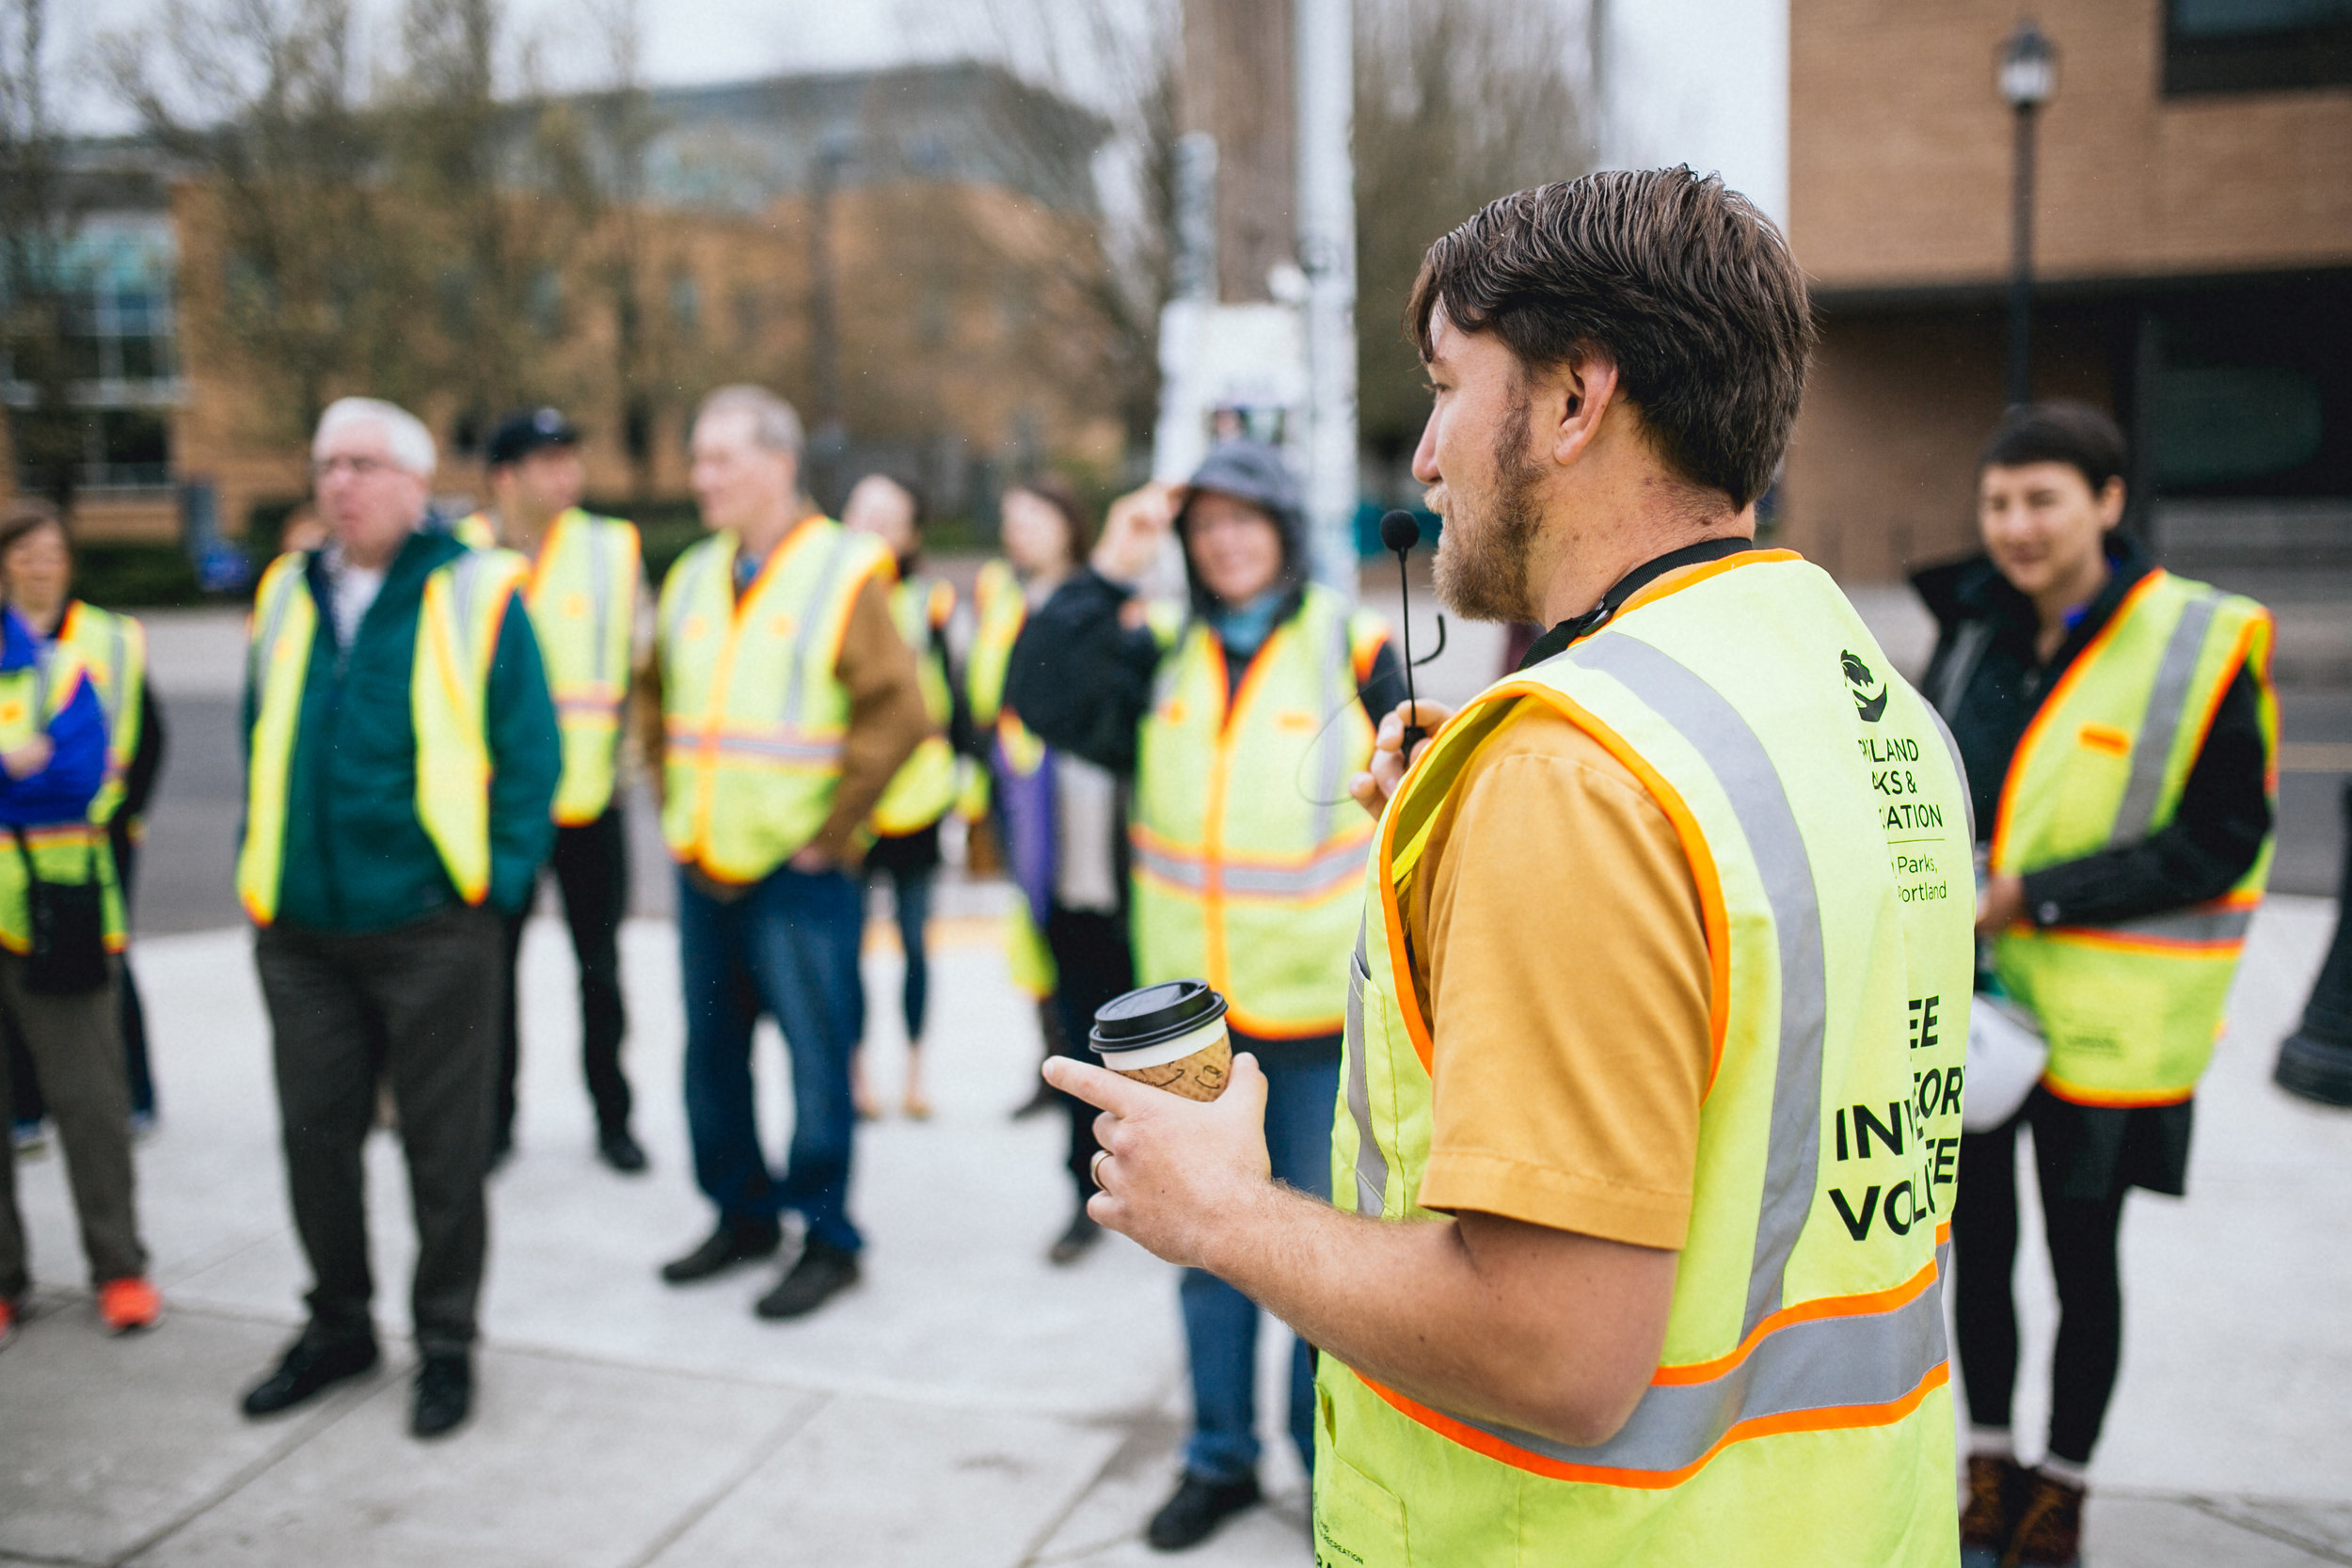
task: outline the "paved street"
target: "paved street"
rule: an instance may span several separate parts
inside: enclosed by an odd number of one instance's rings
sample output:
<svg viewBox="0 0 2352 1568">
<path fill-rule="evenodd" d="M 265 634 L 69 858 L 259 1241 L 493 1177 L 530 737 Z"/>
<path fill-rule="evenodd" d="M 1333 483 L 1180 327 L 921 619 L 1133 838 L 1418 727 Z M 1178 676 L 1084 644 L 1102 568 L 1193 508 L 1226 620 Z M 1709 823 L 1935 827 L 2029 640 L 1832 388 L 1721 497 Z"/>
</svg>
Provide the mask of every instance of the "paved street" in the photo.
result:
<svg viewBox="0 0 2352 1568">
<path fill-rule="evenodd" d="M 1048 1268 L 1041 1253 L 1067 1214 L 1057 1123 L 1005 1117 L 1030 1087 L 1035 1029 L 997 955 L 992 888 L 952 888 L 935 967 L 934 1121 L 886 1120 L 863 1136 L 853 1204 L 870 1240 L 866 1282 L 807 1323 L 765 1325 L 749 1314 L 768 1269 L 677 1291 L 652 1273 L 708 1224 L 687 1171 L 674 933 L 655 917 L 626 933 L 633 1073 L 653 1173 L 626 1180 L 594 1163 L 562 935 L 542 920 L 525 950 L 526 1079 L 519 1155 L 494 1183 L 493 1253 L 476 1420 L 429 1448 L 405 1437 L 407 1222 L 397 1150 L 378 1137 L 370 1155 L 386 1369 L 285 1419 L 247 1424 L 233 1404 L 298 1323 L 303 1271 L 286 1222 L 261 1005 L 226 885 L 234 818 L 233 628 L 199 620 L 159 635 L 158 683 L 172 702 L 175 756 L 150 845 L 136 964 L 149 1003 L 165 1125 L 139 1151 L 143 1219 L 170 1315 L 155 1334 L 116 1342 L 97 1334 L 55 1154 L 20 1170 L 39 1285 L 26 1331 L 0 1358 L 0 1562 L 403 1565 L 1131 1564 L 1156 1561 L 1136 1534 L 1171 1481 L 1185 1406 L 1172 1273 L 1116 1237 L 1072 1271 Z M 2135 1198 L 2126 1235 L 2129 1314 L 2123 1382 L 2095 1468 L 2090 1560 L 2098 1568 L 2352 1563 L 2352 1340 L 2344 1333 L 2352 1289 L 2352 1116 L 2303 1105 L 2267 1084 L 2274 1043 L 2293 1023 L 2331 928 L 2331 902 L 2285 895 L 2262 911 L 2220 1054 L 2203 1090 L 2189 1199 Z M 1302 1477 L 1277 1436 L 1279 1336 L 1261 1344 L 1272 1505 L 1239 1520 L 1187 1560 L 1245 1566 L 1307 1562 Z M 2020 1434 L 2039 1431 L 2051 1322 L 2048 1277 L 2030 1238 L 2021 1276 L 2029 1312 Z M 762 1093 L 776 1138 L 789 1116 L 779 1051 L 762 1036 Z M 895 1010 L 874 1007 L 875 1069 L 885 1091 L 898 1079 Z M 898 957 L 878 936 L 866 967 L 876 1003 L 895 995 Z M 1433 692 L 1470 679 L 1467 663 L 1432 680 Z M 640 909 L 667 904 L 649 875 Z"/>
</svg>

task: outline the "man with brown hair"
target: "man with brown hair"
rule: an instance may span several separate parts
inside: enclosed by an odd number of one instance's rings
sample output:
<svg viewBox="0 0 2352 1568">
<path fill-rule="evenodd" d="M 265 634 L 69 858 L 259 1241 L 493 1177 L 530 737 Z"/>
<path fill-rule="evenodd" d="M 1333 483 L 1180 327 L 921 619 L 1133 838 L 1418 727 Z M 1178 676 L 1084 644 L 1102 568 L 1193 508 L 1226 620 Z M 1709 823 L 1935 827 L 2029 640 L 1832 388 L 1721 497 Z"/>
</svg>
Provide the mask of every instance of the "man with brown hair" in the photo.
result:
<svg viewBox="0 0 2352 1568">
<path fill-rule="evenodd" d="M 1333 1159 L 1334 1209 L 1268 1180 L 1262 1072 L 1245 1054 L 1223 1099 L 1200 1106 L 1073 1062 L 1048 1065 L 1055 1081 L 1104 1108 L 1096 1217 L 1165 1257 L 1219 1274 L 1320 1345 L 1314 1521 L 1321 1563 L 1447 1562 L 1947 1564 L 1955 1557 L 1952 1431 L 1936 1252 L 1949 1201 L 1972 949 L 1967 802 L 1943 734 L 1827 577 L 1788 552 L 1754 547 L 1755 511 L 1794 423 L 1812 330 L 1802 278 L 1771 222 L 1720 182 L 1679 169 L 1600 174 L 1498 199 L 1430 249 L 1407 316 L 1436 393 L 1414 467 L 1446 520 L 1438 592 L 1459 614 L 1549 624 L 1524 665 L 1448 721 L 1404 768 L 1400 708 L 1357 793 L 1381 815 L 1354 960 Z"/>
</svg>

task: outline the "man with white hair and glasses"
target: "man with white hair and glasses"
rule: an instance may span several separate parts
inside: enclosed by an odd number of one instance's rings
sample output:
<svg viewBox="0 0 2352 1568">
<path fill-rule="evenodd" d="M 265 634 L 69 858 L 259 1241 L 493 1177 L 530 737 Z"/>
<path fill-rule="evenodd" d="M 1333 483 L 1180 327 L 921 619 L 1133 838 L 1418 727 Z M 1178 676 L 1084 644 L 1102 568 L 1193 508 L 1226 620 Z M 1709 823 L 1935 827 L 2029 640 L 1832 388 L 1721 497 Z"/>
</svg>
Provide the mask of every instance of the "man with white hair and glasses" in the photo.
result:
<svg viewBox="0 0 2352 1568">
<path fill-rule="evenodd" d="M 511 552 L 472 550 L 425 522 L 435 443 L 418 419 L 388 402 L 346 397 L 324 412 L 311 449 L 316 501 L 330 542 L 273 562 L 256 593 L 243 718 L 248 796 L 236 879 L 241 899 L 257 927 L 256 961 L 271 1020 L 289 1191 L 297 1231 L 313 1275 L 309 1323 L 275 1370 L 244 1396 L 245 1413 L 258 1418 L 296 1405 L 376 1364 L 361 1157 L 382 1080 L 389 1084 L 407 1164 L 418 1246 L 410 1306 L 420 1357 L 410 1431 L 429 1438 L 459 1425 L 471 1406 L 470 1349 L 486 1244 L 485 1176 L 503 984 L 501 917 L 520 908 L 549 848 L 560 753 L 558 728 L 536 642 L 517 596 L 527 567 Z"/>
</svg>

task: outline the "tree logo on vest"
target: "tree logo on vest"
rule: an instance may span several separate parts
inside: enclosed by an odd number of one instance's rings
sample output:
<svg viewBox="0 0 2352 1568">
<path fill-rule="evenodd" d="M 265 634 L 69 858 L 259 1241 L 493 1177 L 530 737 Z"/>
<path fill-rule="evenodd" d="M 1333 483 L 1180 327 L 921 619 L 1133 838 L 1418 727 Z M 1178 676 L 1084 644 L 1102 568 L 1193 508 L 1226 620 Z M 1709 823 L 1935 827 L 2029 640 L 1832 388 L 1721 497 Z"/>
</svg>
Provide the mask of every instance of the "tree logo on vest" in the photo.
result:
<svg viewBox="0 0 2352 1568">
<path fill-rule="evenodd" d="M 1875 723 L 1880 721 L 1888 702 L 1888 689 L 1882 683 L 1878 683 L 1870 668 L 1851 651 L 1842 651 L 1841 668 L 1858 714 L 1865 722 Z M 1869 694 L 1869 688 L 1875 683 L 1880 687 L 1875 696 Z"/>
</svg>

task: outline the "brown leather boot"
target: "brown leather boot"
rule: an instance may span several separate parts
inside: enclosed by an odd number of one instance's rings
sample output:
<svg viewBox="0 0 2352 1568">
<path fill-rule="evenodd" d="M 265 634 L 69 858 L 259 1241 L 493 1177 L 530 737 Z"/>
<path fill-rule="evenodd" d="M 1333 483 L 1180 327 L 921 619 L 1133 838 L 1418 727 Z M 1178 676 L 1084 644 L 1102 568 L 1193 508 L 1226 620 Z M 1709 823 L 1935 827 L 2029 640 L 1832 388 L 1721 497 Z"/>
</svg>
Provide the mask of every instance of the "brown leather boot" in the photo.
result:
<svg viewBox="0 0 2352 1568">
<path fill-rule="evenodd" d="M 2030 1480 L 2030 1474 L 2010 1458 L 1973 1454 L 1967 1462 L 1968 1497 L 1961 1515 L 1960 1531 L 1963 1568 L 1998 1568 L 2010 1547 Z"/>
<path fill-rule="evenodd" d="M 2077 1568 L 2080 1561 L 2080 1519 L 2087 1490 L 2036 1471 L 2029 1477 L 2029 1487 L 2006 1561 L 2014 1568 Z"/>
</svg>

